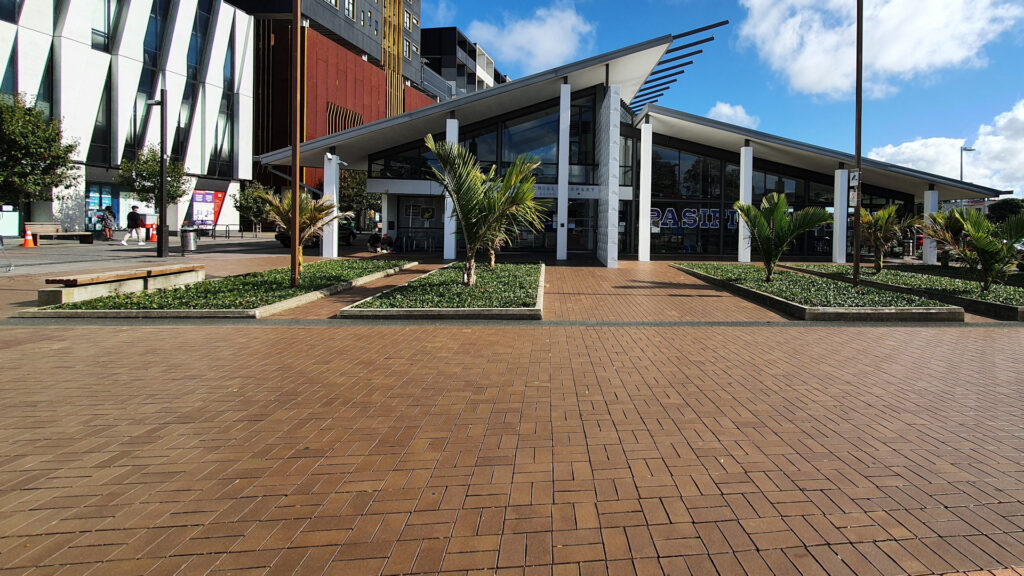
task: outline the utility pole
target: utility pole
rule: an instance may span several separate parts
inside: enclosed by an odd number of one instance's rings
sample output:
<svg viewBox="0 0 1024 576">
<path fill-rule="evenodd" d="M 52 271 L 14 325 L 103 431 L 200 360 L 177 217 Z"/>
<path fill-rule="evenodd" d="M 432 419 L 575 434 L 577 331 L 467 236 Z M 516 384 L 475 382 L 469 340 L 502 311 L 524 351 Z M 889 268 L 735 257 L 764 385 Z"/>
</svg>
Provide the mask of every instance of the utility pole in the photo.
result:
<svg viewBox="0 0 1024 576">
<path fill-rule="evenodd" d="M 861 220 L 863 180 L 862 173 L 862 92 L 863 70 L 863 0 L 857 0 L 856 76 L 855 151 L 856 172 L 857 176 L 855 191 L 853 254 L 853 281 L 855 285 L 859 283 L 861 264 L 860 260 L 861 244 L 860 236 L 861 232 Z"/>
<path fill-rule="evenodd" d="M 293 10 L 292 41 L 292 89 L 293 94 L 292 173 L 292 210 L 291 259 L 292 287 L 298 287 L 300 282 L 299 259 L 300 241 L 299 237 L 300 215 L 300 181 L 302 176 L 300 151 L 301 135 L 301 99 L 302 29 L 301 0 L 294 0 Z"/>
</svg>

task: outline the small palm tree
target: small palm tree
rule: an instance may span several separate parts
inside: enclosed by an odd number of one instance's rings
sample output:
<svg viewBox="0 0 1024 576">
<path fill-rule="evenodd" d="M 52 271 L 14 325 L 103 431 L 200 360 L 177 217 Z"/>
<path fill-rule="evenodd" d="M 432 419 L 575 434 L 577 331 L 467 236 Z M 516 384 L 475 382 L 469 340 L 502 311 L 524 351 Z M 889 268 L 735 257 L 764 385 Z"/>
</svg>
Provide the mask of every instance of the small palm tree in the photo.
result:
<svg viewBox="0 0 1024 576">
<path fill-rule="evenodd" d="M 940 260 L 943 267 L 949 267 L 950 254 L 962 252 L 964 237 L 964 228 L 963 223 L 966 210 L 973 210 L 961 207 L 957 207 L 945 212 L 928 213 L 923 231 L 925 235 L 937 241 L 941 250 Z"/>
<path fill-rule="evenodd" d="M 884 254 L 898 243 L 907 231 L 917 229 L 920 225 L 920 220 L 912 216 L 900 217 L 897 212 L 898 205 L 892 204 L 872 214 L 862 208 L 861 215 L 861 238 L 863 242 L 872 246 L 874 254 L 874 269 L 876 273 L 882 272 Z"/>
<path fill-rule="evenodd" d="M 533 231 L 541 231 L 547 217 L 548 201 L 535 198 L 535 177 L 533 173 L 540 165 L 539 161 L 520 156 L 508 169 L 500 181 L 493 180 L 493 175 L 489 179 L 493 184 L 489 187 L 486 199 L 487 209 L 494 217 L 485 246 L 488 252 L 490 268 L 494 269 L 496 251 L 510 242 L 518 232 L 519 228 L 526 228 Z"/>
<path fill-rule="evenodd" d="M 442 169 L 433 168 L 433 178 L 443 186 L 445 192 L 452 200 L 466 246 L 465 266 L 463 284 L 474 287 L 476 280 L 475 269 L 477 252 L 484 248 L 489 251 L 493 268 L 495 250 L 508 240 L 518 224 L 539 229 L 542 224 L 545 204 L 534 198 L 534 179 L 532 172 L 539 164 L 521 155 L 507 171 L 505 178 L 498 178 L 493 167 L 487 174 L 483 173 L 476 157 L 461 145 L 444 141 L 436 143 L 429 134 L 424 141 L 437 159 Z"/>
<path fill-rule="evenodd" d="M 958 248 L 958 254 L 974 271 L 983 292 L 989 291 L 993 283 L 1004 281 L 1009 272 L 1015 268 L 1021 259 L 1016 245 L 1024 240 L 1024 214 L 1018 214 L 997 225 L 992 223 L 984 214 L 975 210 L 967 210 L 962 214 L 955 215 L 962 221 L 965 239 L 962 248 Z"/>
<path fill-rule="evenodd" d="M 751 235 L 751 241 L 758 249 L 762 257 L 766 273 L 765 282 L 770 283 L 777 263 L 784 251 L 801 235 L 832 221 L 831 217 L 822 207 L 808 207 L 792 214 L 784 194 L 773 193 L 765 196 L 759 209 L 737 201 L 734 206 L 746 223 Z"/>
<path fill-rule="evenodd" d="M 261 193 L 261 197 L 266 201 L 270 220 L 282 228 L 293 238 L 298 237 L 298 252 L 300 273 L 303 262 L 303 245 L 308 239 L 322 235 L 323 227 L 338 217 L 331 215 L 335 207 L 331 201 L 323 198 L 313 200 L 309 194 L 304 192 L 299 194 L 299 230 L 297 236 L 292 227 L 292 194 L 290 191 L 280 197 L 265 191 Z"/>
</svg>

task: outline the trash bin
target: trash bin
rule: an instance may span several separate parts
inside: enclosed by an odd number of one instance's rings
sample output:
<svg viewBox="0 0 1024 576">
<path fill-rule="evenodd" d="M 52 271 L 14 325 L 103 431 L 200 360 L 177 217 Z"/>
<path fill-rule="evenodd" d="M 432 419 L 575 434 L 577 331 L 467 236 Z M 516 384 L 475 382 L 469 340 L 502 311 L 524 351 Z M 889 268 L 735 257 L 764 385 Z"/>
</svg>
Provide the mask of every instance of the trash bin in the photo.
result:
<svg viewBox="0 0 1024 576">
<path fill-rule="evenodd" d="M 905 239 L 903 242 L 903 258 L 905 259 L 914 258 L 914 239 Z"/>
<path fill-rule="evenodd" d="M 197 250 L 198 238 L 197 229 L 193 227 L 182 227 L 180 230 L 181 246 L 183 255 L 187 252 L 193 252 Z"/>
</svg>

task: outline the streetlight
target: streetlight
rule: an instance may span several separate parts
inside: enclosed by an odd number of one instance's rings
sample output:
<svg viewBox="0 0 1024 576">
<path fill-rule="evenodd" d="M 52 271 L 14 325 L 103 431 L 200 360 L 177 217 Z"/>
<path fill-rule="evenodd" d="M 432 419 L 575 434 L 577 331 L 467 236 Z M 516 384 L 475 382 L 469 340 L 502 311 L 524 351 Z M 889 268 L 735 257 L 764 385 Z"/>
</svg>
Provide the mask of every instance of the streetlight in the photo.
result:
<svg viewBox="0 0 1024 576">
<path fill-rule="evenodd" d="M 960 151 L 960 180 L 962 181 L 964 180 L 963 167 L 963 152 L 972 152 L 976 150 L 974 147 L 966 146 L 961 146 Z"/>
<path fill-rule="evenodd" d="M 292 224 L 291 244 L 290 248 L 291 256 L 291 283 L 293 287 L 298 287 L 300 282 L 299 265 L 300 241 L 299 237 L 300 217 L 300 186 L 302 175 L 300 150 L 301 136 L 301 128 L 300 124 L 302 119 L 301 109 L 302 99 L 301 75 L 302 57 L 302 29 L 301 0 L 294 0 L 293 6 L 292 39 L 292 74 L 291 78 L 292 100 L 292 206 L 291 220 Z"/>
<path fill-rule="evenodd" d="M 159 208 L 159 221 L 157 231 L 158 236 L 157 243 L 157 257 L 166 259 L 168 250 L 167 225 L 166 169 L 167 165 L 166 143 L 167 121 L 167 112 L 164 104 L 167 100 L 166 85 L 166 76 L 164 75 L 161 83 L 160 98 L 156 100 L 147 100 L 146 103 L 151 106 L 159 106 L 161 110 L 160 123 L 160 178 L 158 204 Z"/>
</svg>

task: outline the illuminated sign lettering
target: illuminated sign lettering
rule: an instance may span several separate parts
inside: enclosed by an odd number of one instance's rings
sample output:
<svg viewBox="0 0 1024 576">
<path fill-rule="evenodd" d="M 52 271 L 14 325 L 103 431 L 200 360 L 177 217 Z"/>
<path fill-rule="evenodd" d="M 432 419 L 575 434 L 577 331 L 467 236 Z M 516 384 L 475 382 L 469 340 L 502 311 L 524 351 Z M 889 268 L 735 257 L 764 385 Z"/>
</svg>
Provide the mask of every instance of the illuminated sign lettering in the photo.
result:
<svg viewBox="0 0 1024 576">
<path fill-rule="evenodd" d="M 704 229 L 718 229 L 721 225 L 721 210 L 714 208 L 685 208 L 678 213 L 674 207 L 668 207 L 664 211 L 658 208 L 651 208 L 650 218 L 652 226 L 670 229 L 674 228 L 691 229 L 699 228 Z M 730 229 L 736 229 L 738 224 L 738 212 L 729 208 L 726 212 L 726 226 Z"/>
</svg>

